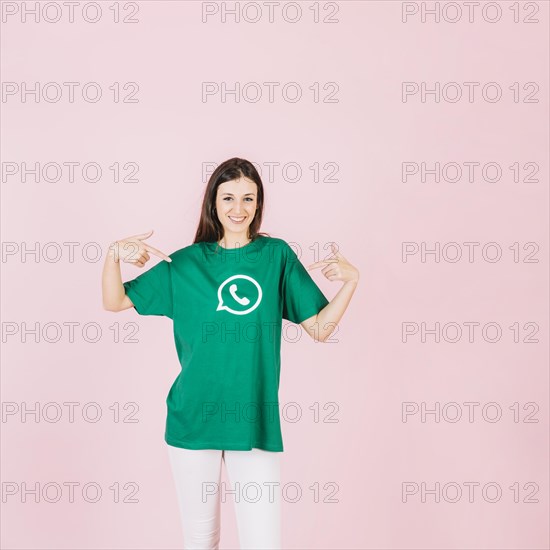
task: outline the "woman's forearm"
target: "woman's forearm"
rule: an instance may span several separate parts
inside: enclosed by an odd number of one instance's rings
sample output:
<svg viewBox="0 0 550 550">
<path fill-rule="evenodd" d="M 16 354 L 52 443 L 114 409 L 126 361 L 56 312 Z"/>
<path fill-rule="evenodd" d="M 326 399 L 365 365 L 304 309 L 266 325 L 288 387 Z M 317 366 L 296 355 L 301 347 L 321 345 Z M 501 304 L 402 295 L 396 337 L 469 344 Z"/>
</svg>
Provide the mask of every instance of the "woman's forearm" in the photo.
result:
<svg viewBox="0 0 550 550">
<path fill-rule="evenodd" d="M 348 306 L 358 283 L 358 279 L 351 281 L 346 281 L 331 301 L 318 313 L 316 321 L 319 328 L 319 341 L 325 341 L 334 330 L 342 317 Z"/>
<path fill-rule="evenodd" d="M 109 251 L 106 256 L 102 277 L 102 286 L 103 308 L 109 311 L 118 311 L 126 293 L 122 281 L 120 263 L 114 259 L 113 254 Z"/>
</svg>

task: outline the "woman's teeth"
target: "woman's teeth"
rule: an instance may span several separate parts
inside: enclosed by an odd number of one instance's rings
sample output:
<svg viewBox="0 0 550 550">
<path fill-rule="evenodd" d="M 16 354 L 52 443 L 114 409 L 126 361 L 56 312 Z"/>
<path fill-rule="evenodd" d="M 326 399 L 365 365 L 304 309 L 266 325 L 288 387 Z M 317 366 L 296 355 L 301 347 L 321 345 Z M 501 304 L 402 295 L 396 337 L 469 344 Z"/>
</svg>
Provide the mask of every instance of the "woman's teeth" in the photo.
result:
<svg viewBox="0 0 550 550">
<path fill-rule="evenodd" d="M 243 222 L 246 217 L 236 218 L 229 216 L 228 216 L 231 221 L 238 224 Z"/>
</svg>

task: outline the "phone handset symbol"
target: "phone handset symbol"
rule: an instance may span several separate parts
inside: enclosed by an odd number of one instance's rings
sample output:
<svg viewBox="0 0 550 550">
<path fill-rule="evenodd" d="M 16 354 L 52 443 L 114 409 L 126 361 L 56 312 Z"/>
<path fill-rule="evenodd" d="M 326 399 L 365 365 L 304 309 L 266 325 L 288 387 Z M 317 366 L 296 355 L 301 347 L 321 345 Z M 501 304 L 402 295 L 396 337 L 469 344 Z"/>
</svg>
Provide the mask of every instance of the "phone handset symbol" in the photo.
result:
<svg viewBox="0 0 550 550">
<path fill-rule="evenodd" d="M 249 304 L 250 300 L 246 297 L 241 298 L 237 296 L 236 292 L 237 288 L 237 284 L 232 284 L 229 289 L 231 295 L 235 301 L 244 306 Z"/>
</svg>

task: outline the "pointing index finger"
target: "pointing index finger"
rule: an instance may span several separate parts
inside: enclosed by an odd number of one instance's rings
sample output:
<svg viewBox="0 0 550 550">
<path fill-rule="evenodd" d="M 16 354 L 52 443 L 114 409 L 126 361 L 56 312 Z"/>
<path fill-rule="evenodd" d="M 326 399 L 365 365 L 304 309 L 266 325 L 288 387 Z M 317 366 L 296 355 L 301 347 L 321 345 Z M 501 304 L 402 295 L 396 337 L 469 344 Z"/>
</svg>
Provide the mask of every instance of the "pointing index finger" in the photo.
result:
<svg viewBox="0 0 550 550">
<path fill-rule="evenodd" d="M 157 256 L 167 261 L 167 262 L 171 262 L 172 260 L 170 257 L 159 250 L 155 248 L 149 244 L 143 243 L 144 248 L 148 251 Z"/>
<path fill-rule="evenodd" d="M 312 269 L 323 266 L 324 265 L 330 263 L 334 263 L 338 262 L 338 258 L 329 258 L 331 259 L 327 259 L 319 261 L 309 265 L 306 269 Z"/>
</svg>

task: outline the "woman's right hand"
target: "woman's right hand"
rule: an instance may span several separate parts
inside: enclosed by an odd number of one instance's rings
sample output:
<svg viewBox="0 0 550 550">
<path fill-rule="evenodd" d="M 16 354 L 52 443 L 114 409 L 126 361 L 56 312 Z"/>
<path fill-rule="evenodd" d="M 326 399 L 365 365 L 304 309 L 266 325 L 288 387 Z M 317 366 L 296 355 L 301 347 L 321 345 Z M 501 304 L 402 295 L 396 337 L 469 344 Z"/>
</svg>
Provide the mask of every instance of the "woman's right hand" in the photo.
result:
<svg viewBox="0 0 550 550">
<path fill-rule="evenodd" d="M 120 240 L 114 241 L 109 247 L 109 255 L 117 263 L 121 258 L 123 262 L 132 264 L 142 268 L 150 258 L 149 252 L 169 262 L 172 261 L 170 257 L 159 250 L 142 241 L 152 236 L 153 230 L 143 234 L 134 235 Z"/>
</svg>

